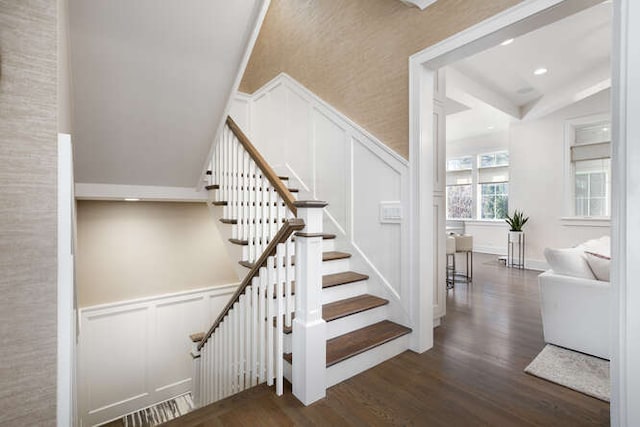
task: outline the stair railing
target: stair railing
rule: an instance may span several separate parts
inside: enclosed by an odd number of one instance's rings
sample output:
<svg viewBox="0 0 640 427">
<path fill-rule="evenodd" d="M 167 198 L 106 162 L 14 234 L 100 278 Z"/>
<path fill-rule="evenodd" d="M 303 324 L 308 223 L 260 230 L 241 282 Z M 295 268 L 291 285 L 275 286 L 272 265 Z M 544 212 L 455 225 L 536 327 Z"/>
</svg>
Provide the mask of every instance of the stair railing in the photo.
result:
<svg viewBox="0 0 640 427">
<path fill-rule="evenodd" d="M 268 386 L 276 383 L 276 394 L 281 395 L 283 391 L 283 327 L 287 306 L 292 306 L 286 302 L 291 299 L 291 284 L 293 280 L 291 273 L 293 244 L 290 238 L 293 232 L 304 229 L 304 222 L 300 219 L 289 219 L 282 227 L 267 246 L 209 330 L 198 344 L 196 349 L 200 357 L 200 381 L 197 399 L 202 406 L 267 381 Z"/>
<path fill-rule="evenodd" d="M 223 217 L 237 220 L 236 226 L 232 230 L 232 238 L 239 242 L 247 243 L 248 249 L 247 262 L 252 263 L 257 259 L 281 226 L 285 219 L 296 216 L 297 210 L 294 197 L 279 177 L 231 117 L 228 117 L 221 136 L 214 150 L 211 165 L 212 173 L 209 178 L 212 187 L 217 189 L 217 199 L 226 202 L 223 209 Z"/>
<path fill-rule="evenodd" d="M 230 300 L 205 335 L 192 338 L 194 342 L 194 399 L 198 406 L 203 406 L 264 382 L 271 386 L 275 383 L 277 395 L 283 395 L 284 360 L 283 355 L 283 326 L 293 327 L 292 347 L 293 351 L 292 373 L 294 393 L 305 405 L 325 396 L 325 325 L 322 316 L 321 290 L 322 236 L 322 209 L 327 203 L 315 201 L 305 202 L 295 201 L 291 193 L 234 121 L 229 117 L 212 156 L 209 189 L 216 190 L 214 203 L 223 204 L 223 216 L 233 224 L 232 238 L 244 242 L 248 247 L 249 271 Z M 292 314 L 296 306 L 298 310 L 295 321 Z M 294 282 L 298 287 L 294 298 Z M 292 238 L 297 230 L 295 245 Z"/>
</svg>

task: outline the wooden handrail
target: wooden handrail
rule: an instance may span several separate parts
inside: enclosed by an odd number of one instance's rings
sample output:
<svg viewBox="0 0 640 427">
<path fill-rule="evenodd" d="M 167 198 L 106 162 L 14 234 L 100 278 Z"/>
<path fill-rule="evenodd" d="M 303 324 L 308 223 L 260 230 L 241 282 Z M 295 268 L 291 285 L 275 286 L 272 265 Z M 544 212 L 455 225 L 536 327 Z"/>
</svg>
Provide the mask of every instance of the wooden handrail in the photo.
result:
<svg viewBox="0 0 640 427">
<path fill-rule="evenodd" d="M 228 115 L 226 122 L 231 130 L 260 169 L 265 177 L 266 177 L 295 216 L 297 215 L 297 209 L 294 204 L 295 200 L 291 193 L 279 177 L 262 156 L 246 135 L 242 131 L 232 118 Z"/>
<path fill-rule="evenodd" d="M 294 218 L 286 221 L 270 242 L 260 257 L 253 266 L 227 304 L 211 327 L 201 340 L 197 348 L 199 352 L 218 327 L 235 303 L 244 292 L 246 287 L 250 285 L 253 278 L 258 275 L 260 268 L 264 266 L 267 262 L 268 257 L 276 253 L 277 245 L 285 242 L 293 232 L 302 230 L 305 225 L 304 221 L 298 218 Z"/>
</svg>

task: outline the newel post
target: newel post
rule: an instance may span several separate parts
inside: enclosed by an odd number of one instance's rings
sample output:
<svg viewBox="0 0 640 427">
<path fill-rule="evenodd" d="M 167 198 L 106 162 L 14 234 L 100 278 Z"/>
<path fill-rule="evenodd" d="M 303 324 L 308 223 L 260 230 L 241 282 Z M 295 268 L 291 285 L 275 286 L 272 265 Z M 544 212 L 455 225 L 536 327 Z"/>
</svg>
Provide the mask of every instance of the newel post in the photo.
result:
<svg viewBox="0 0 640 427">
<path fill-rule="evenodd" d="M 322 249 L 323 209 L 328 203 L 320 201 L 298 201 L 294 203 L 297 208 L 297 217 L 303 219 L 306 227 L 295 235 L 296 266 L 295 271 L 296 284 L 295 291 L 295 317 L 293 321 L 292 348 L 292 381 L 293 393 L 303 404 L 308 405 L 326 396 L 326 323 L 322 317 Z"/>
</svg>

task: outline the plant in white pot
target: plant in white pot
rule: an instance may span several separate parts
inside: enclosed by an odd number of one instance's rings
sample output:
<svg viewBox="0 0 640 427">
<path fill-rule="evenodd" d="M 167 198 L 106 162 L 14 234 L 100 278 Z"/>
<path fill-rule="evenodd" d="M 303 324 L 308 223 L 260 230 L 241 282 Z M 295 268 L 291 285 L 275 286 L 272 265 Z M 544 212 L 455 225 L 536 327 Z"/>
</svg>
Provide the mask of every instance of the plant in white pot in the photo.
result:
<svg viewBox="0 0 640 427">
<path fill-rule="evenodd" d="M 522 232 L 522 229 L 526 222 L 528 221 L 529 217 L 525 217 L 522 211 L 515 210 L 512 216 L 507 215 L 505 221 L 510 227 L 510 232 Z"/>
</svg>

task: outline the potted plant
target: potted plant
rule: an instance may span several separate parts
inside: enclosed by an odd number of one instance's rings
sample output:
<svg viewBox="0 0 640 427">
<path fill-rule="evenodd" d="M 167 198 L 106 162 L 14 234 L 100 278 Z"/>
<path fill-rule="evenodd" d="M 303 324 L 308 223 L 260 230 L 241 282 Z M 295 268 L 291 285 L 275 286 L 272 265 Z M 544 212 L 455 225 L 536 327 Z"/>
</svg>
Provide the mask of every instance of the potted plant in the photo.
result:
<svg viewBox="0 0 640 427">
<path fill-rule="evenodd" d="M 522 211 L 515 210 L 512 216 L 507 215 L 505 221 L 510 227 L 510 232 L 522 232 L 522 229 L 525 223 L 528 221 L 529 217 L 525 217 Z"/>
</svg>

